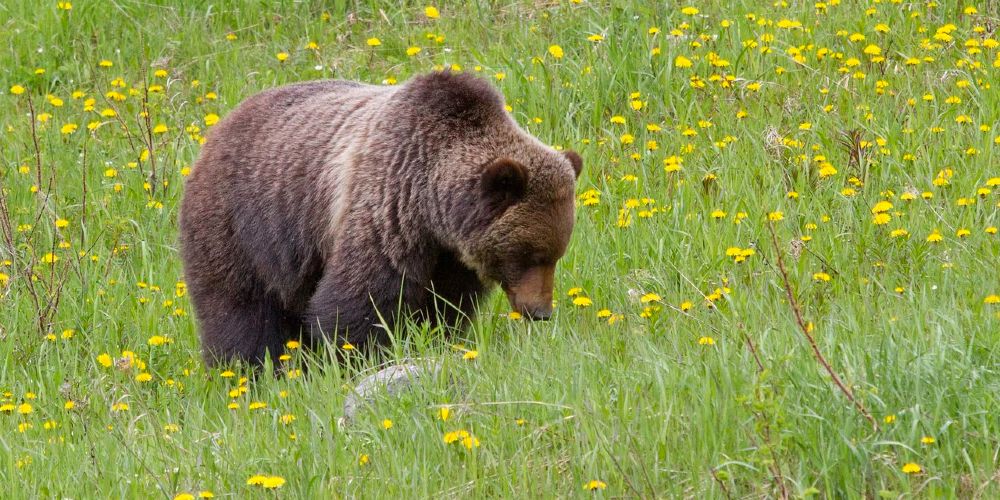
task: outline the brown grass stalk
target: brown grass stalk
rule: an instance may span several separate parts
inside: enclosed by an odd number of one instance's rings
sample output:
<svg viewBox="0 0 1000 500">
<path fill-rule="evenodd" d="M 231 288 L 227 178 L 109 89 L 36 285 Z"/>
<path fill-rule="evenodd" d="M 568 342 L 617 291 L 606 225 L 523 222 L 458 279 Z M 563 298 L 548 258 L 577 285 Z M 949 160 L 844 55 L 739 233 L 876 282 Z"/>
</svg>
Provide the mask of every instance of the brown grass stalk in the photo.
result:
<svg viewBox="0 0 1000 500">
<path fill-rule="evenodd" d="M 878 431 L 878 425 L 876 420 L 863 404 L 843 382 L 822 353 L 815 339 L 803 319 L 800 306 L 795 298 L 783 259 L 782 253 L 772 221 L 768 221 L 768 229 L 770 233 L 772 244 L 776 253 L 776 263 L 782 279 L 784 289 L 786 293 L 789 305 L 792 309 L 797 324 L 810 346 L 815 358 L 831 378 L 836 386 L 872 426 L 874 430 Z"/>
</svg>

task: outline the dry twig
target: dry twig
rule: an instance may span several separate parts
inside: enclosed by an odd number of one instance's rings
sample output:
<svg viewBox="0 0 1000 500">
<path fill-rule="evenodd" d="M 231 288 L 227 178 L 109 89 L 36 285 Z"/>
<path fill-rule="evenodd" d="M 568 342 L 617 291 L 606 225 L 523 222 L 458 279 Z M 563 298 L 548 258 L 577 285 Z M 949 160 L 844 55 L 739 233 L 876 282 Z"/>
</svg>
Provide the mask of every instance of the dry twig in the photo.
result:
<svg viewBox="0 0 1000 500">
<path fill-rule="evenodd" d="M 774 229 L 773 222 L 768 221 L 768 227 L 776 254 L 776 262 L 781 276 L 788 301 L 800 330 L 807 340 L 816 359 L 823 367 L 838 388 L 864 417 L 870 422 L 874 430 L 878 430 L 877 422 L 860 400 L 855 397 L 853 393 L 842 381 L 821 352 L 815 339 L 803 320 L 800 308 L 795 298 L 784 263 L 780 246 Z"/>
</svg>

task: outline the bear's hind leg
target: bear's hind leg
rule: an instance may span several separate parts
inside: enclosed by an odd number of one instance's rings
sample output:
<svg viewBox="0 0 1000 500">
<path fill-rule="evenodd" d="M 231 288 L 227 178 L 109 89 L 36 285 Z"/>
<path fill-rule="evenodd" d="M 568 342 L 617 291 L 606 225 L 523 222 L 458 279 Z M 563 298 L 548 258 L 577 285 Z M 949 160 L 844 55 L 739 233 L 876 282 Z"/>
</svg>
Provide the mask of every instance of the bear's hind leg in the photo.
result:
<svg viewBox="0 0 1000 500">
<path fill-rule="evenodd" d="M 201 333 L 203 354 L 207 363 L 214 364 L 237 360 L 248 362 L 253 365 L 261 365 L 269 355 L 276 362 L 287 341 L 300 336 L 300 324 L 284 312 L 276 301 L 268 297 L 256 298 L 251 300 L 241 301 L 234 298 L 214 296 L 200 301 L 204 305 L 200 309 L 206 313 L 201 319 Z"/>
</svg>

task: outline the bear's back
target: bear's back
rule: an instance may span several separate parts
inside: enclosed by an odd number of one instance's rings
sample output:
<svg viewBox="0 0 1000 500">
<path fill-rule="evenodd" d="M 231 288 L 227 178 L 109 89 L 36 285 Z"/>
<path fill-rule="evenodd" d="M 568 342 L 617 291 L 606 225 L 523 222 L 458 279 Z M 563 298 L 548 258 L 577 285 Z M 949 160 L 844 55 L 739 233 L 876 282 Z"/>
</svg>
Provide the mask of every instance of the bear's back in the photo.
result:
<svg viewBox="0 0 1000 500">
<path fill-rule="evenodd" d="M 355 124 L 365 112 L 366 105 L 390 89 L 350 81 L 327 80 L 298 83 L 267 90 L 248 98 L 211 129 L 187 185 L 181 213 L 182 239 L 189 240 L 204 254 L 191 259 L 206 262 L 241 262 L 226 269 L 212 269 L 211 274 L 224 273 L 228 282 L 237 284 L 252 275 L 259 279 L 247 283 L 248 289 L 264 282 L 287 303 L 298 303 L 310 292 L 322 265 L 324 235 L 330 226 L 336 204 L 347 198 L 346 190 L 350 183 L 349 163 L 340 158 L 344 149 L 359 143 Z"/>
<path fill-rule="evenodd" d="M 319 115 L 337 114 L 338 109 L 322 109 L 322 103 L 326 101 L 335 104 L 349 104 L 356 94 L 369 94 L 382 89 L 377 87 L 356 82 L 340 80 L 320 80 L 291 84 L 263 91 L 244 100 L 215 126 L 209 131 L 202 155 L 211 154 L 213 149 L 231 149 L 237 146 L 241 152 L 270 137 L 278 137 L 283 141 L 294 140 L 295 134 L 285 137 L 279 135 L 282 130 L 295 131 L 286 126 L 291 122 L 297 123 L 304 121 L 315 123 Z"/>
</svg>

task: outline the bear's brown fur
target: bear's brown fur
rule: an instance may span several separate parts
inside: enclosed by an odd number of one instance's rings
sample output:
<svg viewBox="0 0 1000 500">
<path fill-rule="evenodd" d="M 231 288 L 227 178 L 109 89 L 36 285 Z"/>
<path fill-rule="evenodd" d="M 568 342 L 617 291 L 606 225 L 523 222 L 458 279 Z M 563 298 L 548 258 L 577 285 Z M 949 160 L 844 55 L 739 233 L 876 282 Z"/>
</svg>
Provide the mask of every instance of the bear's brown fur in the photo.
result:
<svg viewBox="0 0 1000 500">
<path fill-rule="evenodd" d="M 189 290 L 200 325 L 204 356 L 209 363 L 237 359 L 258 363 L 292 338 L 333 339 L 360 347 L 387 339 L 379 317 L 393 323 L 397 311 L 455 325 L 472 313 L 477 301 L 493 282 L 501 285 L 515 309 L 532 318 L 546 318 L 551 312 L 554 265 L 565 251 L 573 228 L 575 180 L 583 164 L 576 152 L 558 153 L 519 128 L 505 110 L 502 96 L 488 82 L 463 73 L 440 72 L 419 76 L 396 88 L 342 81 L 319 81 L 295 84 L 269 90 L 249 98 L 212 129 L 188 182 L 180 213 L 181 246 Z"/>
</svg>

